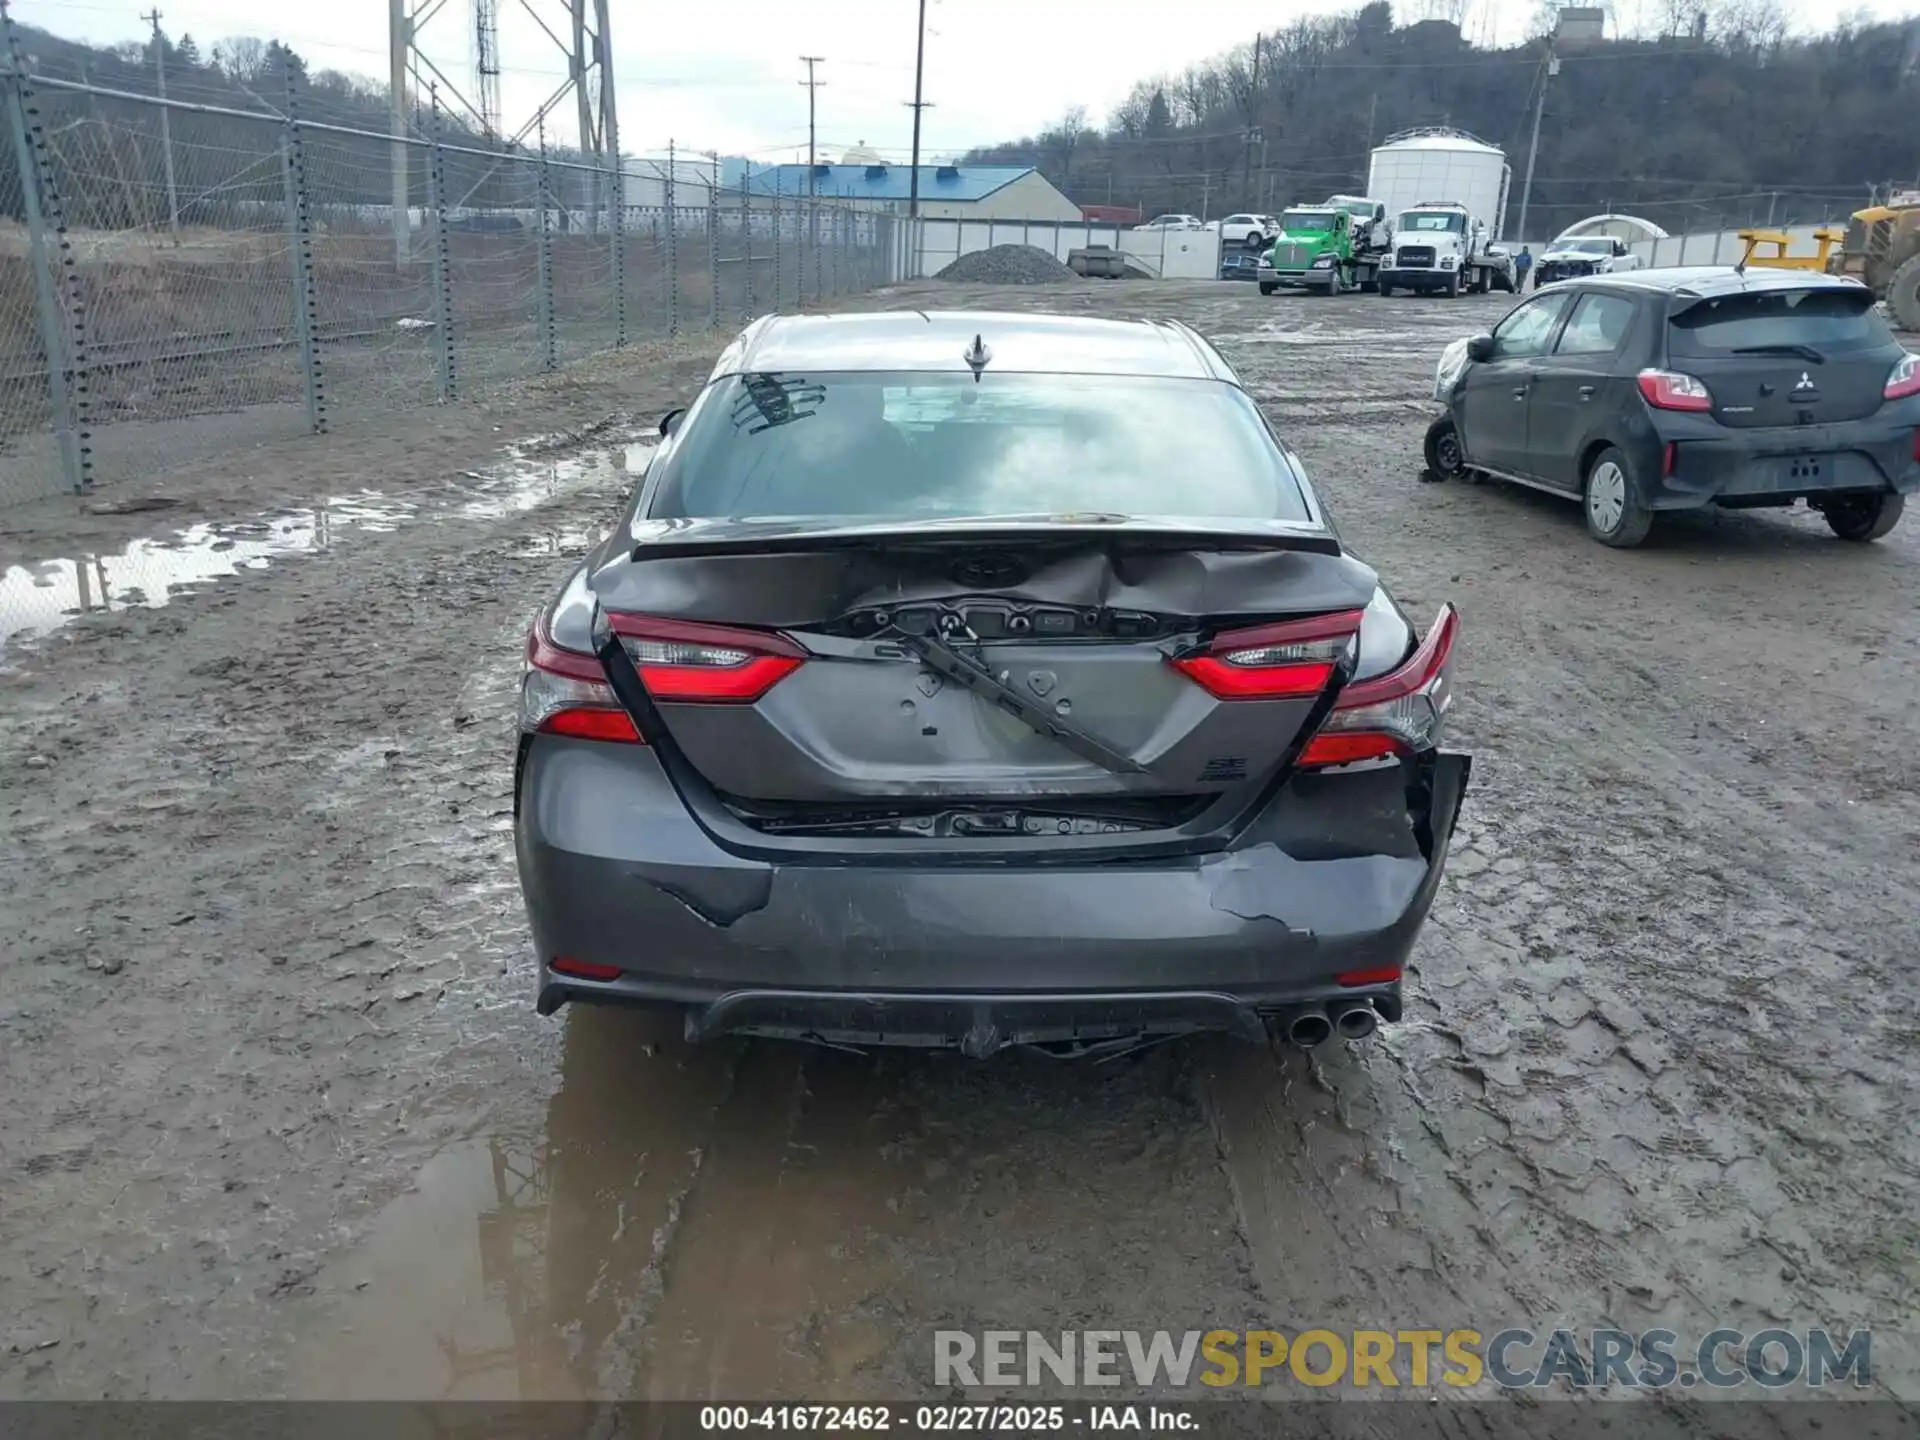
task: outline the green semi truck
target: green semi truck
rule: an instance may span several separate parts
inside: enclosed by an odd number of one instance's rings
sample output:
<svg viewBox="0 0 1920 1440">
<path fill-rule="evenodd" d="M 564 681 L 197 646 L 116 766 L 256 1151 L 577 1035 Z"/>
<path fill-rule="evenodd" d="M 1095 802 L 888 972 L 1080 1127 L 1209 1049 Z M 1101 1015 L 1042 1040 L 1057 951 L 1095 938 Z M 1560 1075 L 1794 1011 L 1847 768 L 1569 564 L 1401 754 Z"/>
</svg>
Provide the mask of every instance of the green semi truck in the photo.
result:
<svg viewBox="0 0 1920 1440">
<path fill-rule="evenodd" d="M 1305 288 L 1333 295 L 1367 287 L 1376 282 L 1380 249 L 1375 237 L 1384 227 L 1384 210 L 1375 201 L 1338 195 L 1322 205 L 1291 208 L 1280 217 L 1279 232 L 1262 259 L 1257 277 L 1261 294 L 1270 295 L 1282 287 Z"/>
</svg>

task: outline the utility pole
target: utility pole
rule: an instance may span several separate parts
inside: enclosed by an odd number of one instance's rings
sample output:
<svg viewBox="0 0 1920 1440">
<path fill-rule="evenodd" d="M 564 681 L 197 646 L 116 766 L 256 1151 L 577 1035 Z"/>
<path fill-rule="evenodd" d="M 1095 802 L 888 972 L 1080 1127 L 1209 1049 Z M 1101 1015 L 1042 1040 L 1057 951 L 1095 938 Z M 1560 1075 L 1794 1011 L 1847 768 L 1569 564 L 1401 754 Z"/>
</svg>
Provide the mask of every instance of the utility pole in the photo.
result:
<svg viewBox="0 0 1920 1440">
<path fill-rule="evenodd" d="M 1524 245 L 1528 242 L 1526 230 L 1531 190 L 1534 178 L 1538 144 L 1548 80 L 1559 73 L 1559 60 L 1553 49 L 1553 40 L 1549 37 L 1546 56 L 1539 79 L 1539 89 L 1532 125 L 1528 158 L 1515 239 Z"/>
<path fill-rule="evenodd" d="M 1248 210 L 1253 208 L 1252 182 L 1251 178 L 1253 145 L 1264 140 L 1260 123 L 1260 67 L 1264 36 L 1257 32 L 1253 44 L 1252 74 L 1248 108 L 1249 123 L 1243 147 L 1243 172 L 1241 192 L 1242 203 Z"/>
<path fill-rule="evenodd" d="M 170 233 L 174 246 L 179 246 L 179 212 L 174 160 L 170 129 L 170 110 L 166 103 L 166 80 L 164 64 L 164 41 L 160 28 L 161 13 L 156 8 L 141 18 L 151 22 L 157 85 L 157 95 L 160 101 L 160 120 L 164 168 L 168 199 Z"/>
<path fill-rule="evenodd" d="M 817 56 L 800 56 L 801 61 L 807 66 L 808 78 L 801 82 L 809 91 L 808 193 L 807 231 L 802 250 L 802 293 L 804 289 L 804 268 L 806 251 L 811 250 L 815 258 L 816 300 L 819 286 L 819 250 L 816 160 L 816 91 L 821 82 L 815 78 L 815 66 L 825 58 Z"/>
<path fill-rule="evenodd" d="M 815 65 L 824 62 L 824 57 L 805 55 L 798 58 L 807 66 L 808 78 L 800 83 L 809 90 L 809 141 L 808 146 L 809 192 L 811 198 L 816 192 L 813 176 L 816 159 L 816 90 L 826 82 L 815 79 Z"/>
<path fill-rule="evenodd" d="M 918 26 L 916 52 L 916 73 L 914 99 L 911 103 L 914 113 L 910 175 L 909 218 L 918 218 L 922 111 L 927 107 L 923 99 L 924 56 L 926 29 L 926 0 L 918 0 Z"/>
<path fill-rule="evenodd" d="M 404 269 L 409 261 L 410 239 L 409 231 L 408 122 L 406 103 L 408 64 L 413 45 L 413 22 L 408 12 L 408 0 L 389 0 L 390 36 L 390 155 L 392 226 L 396 269 Z"/>
</svg>

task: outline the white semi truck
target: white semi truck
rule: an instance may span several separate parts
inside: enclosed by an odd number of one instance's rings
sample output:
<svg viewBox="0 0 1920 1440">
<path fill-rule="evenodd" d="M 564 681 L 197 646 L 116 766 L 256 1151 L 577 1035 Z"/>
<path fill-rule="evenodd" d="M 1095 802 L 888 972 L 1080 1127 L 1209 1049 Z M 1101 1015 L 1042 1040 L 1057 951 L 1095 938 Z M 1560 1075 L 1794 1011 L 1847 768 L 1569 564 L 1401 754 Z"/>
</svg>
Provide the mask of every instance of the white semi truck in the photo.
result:
<svg viewBox="0 0 1920 1440">
<path fill-rule="evenodd" d="M 1516 288 L 1512 259 L 1498 242 L 1511 174 L 1504 152 L 1458 130 L 1430 129 L 1399 134 L 1372 152 L 1367 193 L 1382 203 L 1393 222 L 1393 246 L 1379 268 L 1378 282 L 1382 295 L 1398 290 L 1482 293 Z"/>
</svg>

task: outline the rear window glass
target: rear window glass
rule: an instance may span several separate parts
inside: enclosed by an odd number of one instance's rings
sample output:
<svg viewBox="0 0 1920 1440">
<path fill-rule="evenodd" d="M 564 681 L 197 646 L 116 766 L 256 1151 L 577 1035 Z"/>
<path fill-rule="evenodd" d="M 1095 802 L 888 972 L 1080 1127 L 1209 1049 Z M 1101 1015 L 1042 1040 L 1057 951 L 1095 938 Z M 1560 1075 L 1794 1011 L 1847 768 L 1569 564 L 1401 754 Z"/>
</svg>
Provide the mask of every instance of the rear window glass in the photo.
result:
<svg viewBox="0 0 1920 1440">
<path fill-rule="evenodd" d="M 935 519 L 1093 512 L 1184 518 L 1307 520 L 1308 510 L 1299 483 L 1249 398 L 1235 387 L 1216 381 L 1010 373 L 985 375 L 875 372 L 736 376 L 715 382 L 695 404 L 663 466 L 649 514 L 658 518 L 761 518 L 811 516 Z"/>
<path fill-rule="evenodd" d="M 1892 335 L 1865 292 L 1831 289 L 1809 289 L 1735 295 L 1696 303 L 1671 319 L 1671 348 L 1682 353 L 1721 354 L 1758 347 L 1797 345 L 1829 350 L 1871 348 L 1892 343 Z"/>
</svg>

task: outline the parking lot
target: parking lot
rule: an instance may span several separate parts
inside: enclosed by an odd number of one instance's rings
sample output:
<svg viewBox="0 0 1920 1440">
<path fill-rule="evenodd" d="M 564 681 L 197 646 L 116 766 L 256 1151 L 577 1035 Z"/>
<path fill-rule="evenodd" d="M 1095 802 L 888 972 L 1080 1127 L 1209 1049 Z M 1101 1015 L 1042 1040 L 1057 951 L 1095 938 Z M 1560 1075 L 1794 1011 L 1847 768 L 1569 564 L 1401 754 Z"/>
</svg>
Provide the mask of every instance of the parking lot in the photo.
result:
<svg viewBox="0 0 1920 1440">
<path fill-rule="evenodd" d="M 1839 542 L 1804 512 L 1679 516 L 1633 553 L 1593 544 L 1576 505 L 1506 485 L 1417 484 L 1433 363 L 1445 342 L 1493 322 L 1510 299 L 1261 298 L 1250 284 L 1085 282 L 1069 287 L 904 286 L 860 303 L 1179 316 L 1216 341 L 1313 473 L 1344 534 L 1423 624 L 1450 598 L 1465 615 L 1453 742 L 1475 755 L 1474 784 L 1410 985 L 1406 1024 L 1314 1055 L 1198 1040 L 1095 1066 L 1010 1054 L 988 1063 L 732 1042 L 689 1050 L 633 1014 L 535 1015 L 508 816 L 512 709 L 526 618 L 624 496 L 628 443 L 687 392 L 718 340 L 610 360 L 570 389 L 439 417 L 428 438 L 272 446 L 179 482 L 190 522 L 264 545 L 259 564 L 152 607 L 80 617 L 0 656 L 0 859 L 0 1294 L 0 1396 L 903 1396 L 929 1390 L 934 1329 L 1656 1328 L 1874 1328 L 1877 1386 L 1920 1401 L 1920 1365 L 1895 1332 L 1920 1316 L 1920 1013 L 1920 522 L 1868 547 Z M 69 519 L 42 509 L 4 536 L 5 565 L 122 550 L 168 516 Z M 502 448 L 560 428 L 577 435 L 510 458 Z"/>
</svg>

